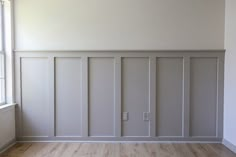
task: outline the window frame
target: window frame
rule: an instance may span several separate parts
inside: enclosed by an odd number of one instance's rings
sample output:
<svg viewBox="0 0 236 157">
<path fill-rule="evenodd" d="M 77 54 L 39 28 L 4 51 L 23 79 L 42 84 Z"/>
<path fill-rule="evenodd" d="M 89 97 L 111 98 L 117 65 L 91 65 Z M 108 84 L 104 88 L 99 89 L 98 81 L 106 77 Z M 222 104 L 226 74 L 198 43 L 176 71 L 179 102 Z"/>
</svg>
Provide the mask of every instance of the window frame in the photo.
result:
<svg viewBox="0 0 236 157">
<path fill-rule="evenodd" d="M 0 81 L 3 81 L 3 85 L 0 90 L 1 90 L 1 94 L 0 96 L 3 100 L 4 101 L 0 101 L 0 105 L 2 105 L 6 104 L 6 57 L 4 51 L 0 51 L 0 56 L 1 54 L 3 58 L 2 60 L 3 62 L 2 64 L 3 68 L 2 66 L 3 73 L 1 77 L 0 75 Z"/>
<path fill-rule="evenodd" d="M 3 73 L 1 77 L 0 75 L 0 81 L 3 81 L 3 85 L 0 90 L 1 90 L 2 93 L 1 93 L 0 97 L 3 98 L 3 101 L 0 101 L 0 105 L 2 105 L 6 104 L 6 60 L 5 43 L 5 30 L 4 25 L 5 27 L 4 11 L 4 0 L 0 0 L 0 8 L 1 14 L 0 12 L 0 17 L 1 23 L 0 21 L 1 26 L 1 30 L 2 32 L 0 37 L 1 39 L 1 44 L 0 55 L 2 56 L 2 60 L 3 62 L 1 66 L 2 69 L 1 70 Z"/>
</svg>

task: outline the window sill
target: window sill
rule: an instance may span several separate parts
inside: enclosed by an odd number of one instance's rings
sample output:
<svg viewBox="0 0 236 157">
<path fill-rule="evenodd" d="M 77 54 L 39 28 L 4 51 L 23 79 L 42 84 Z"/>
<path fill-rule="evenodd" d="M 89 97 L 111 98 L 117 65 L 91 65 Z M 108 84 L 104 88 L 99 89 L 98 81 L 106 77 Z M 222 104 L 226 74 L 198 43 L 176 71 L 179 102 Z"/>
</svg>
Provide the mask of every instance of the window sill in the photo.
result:
<svg viewBox="0 0 236 157">
<path fill-rule="evenodd" d="M 0 105 L 0 110 L 2 110 L 16 105 L 16 103 L 12 103 L 8 104 Z"/>
</svg>

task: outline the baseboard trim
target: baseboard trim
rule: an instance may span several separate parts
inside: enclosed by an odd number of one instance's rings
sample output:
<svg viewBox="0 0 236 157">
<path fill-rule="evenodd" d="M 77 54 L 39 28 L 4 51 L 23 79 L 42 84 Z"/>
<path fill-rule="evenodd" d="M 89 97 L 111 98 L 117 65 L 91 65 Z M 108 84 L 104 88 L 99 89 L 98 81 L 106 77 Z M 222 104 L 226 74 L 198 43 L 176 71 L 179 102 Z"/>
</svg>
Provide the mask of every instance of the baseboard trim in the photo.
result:
<svg viewBox="0 0 236 157">
<path fill-rule="evenodd" d="M 17 139 L 14 139 L 12 140 L 6 144 L 1 147 L 0 150 L 0 154 L 1 154 L 7 150 L 8 149 L 15 145 L 17 143 L 16 140 Z"/>
<path fill-rule="evenodd" d="M 223 139 L 222 144 L 235 153 L 236 153 L 236 146 L 227 140 L 225 139 Z"/>
<path fill-rule="evenodd" d="M 112 142 L 110 143 L 115 142 L 121 143 L 132 142 L 136 143 L 139 142 L 145 142 L 164 143 L 188 143 L 188 142 L 191 143 L 222 143 L 222 138 L 210 137 L 21 137 L 17 138 L 18 143 L 19 142 L 44 142 Z"/>
<path fill-rule="evenodd" d="M 114 144 L 112 143 L 117 144 L 117 143 L 120 144 L 127 144 L 125 143 L 134 144 L 138 143 L 140 144 L 145 143 L 150 144 L 148 143 L 153 144 L 186 144 L 184 143 L 193 144 L 221 144 L 221 142 L 219 141 L 18 141 L 15 143 L 103 143 Z"/>
<path fill-rule="evenodd" d="M 83 49 L 73 50 L 34 50 L 24 49 L 26 50 L 20 49 L 15 49 L 14 52 L 17 53 L 25 52 L 28 53 L 47 53 L 52 53 L 65 52 L 63 53 L 74 52 L 80 53 L 83 52 L 110 52 L 108 53 L 115 52 L 120 52 L 131 53 L 136 52 L 134 53 L 152 52 L 156 53 L 161 52 L 185 52 L 189 53 L 196 52 L 202 52 L 206 53 L 210 52 L 217 53 L 215 52 L 225 53 L 226 50 L 224 49 L 168 49 L 136 49 L 138 50 L 132 49 L 126 49 L 128 50 L 122 49 L 103 49 L 105 50 L 99 49 L 94 49 L 88 50 L 90 49 L 81 50 Z"/>
</svg>

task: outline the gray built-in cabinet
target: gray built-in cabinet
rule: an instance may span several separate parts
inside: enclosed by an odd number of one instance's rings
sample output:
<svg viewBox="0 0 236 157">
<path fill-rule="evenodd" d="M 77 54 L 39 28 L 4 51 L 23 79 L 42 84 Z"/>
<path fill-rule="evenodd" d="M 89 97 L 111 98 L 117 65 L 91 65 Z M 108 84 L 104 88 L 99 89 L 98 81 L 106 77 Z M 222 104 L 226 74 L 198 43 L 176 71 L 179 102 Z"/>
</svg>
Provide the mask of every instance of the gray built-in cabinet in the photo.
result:
<svg viewBox="0 0 236 157">
<path fill-rule="evenodd" d="M 111 140 L 128 141 L 219 141 L 222 139 L 223 121 L 223 95 L 224 65 L 224 50 L 192 50 L 175 51 L 170 51 L 52 51 L 17 51 L 15 59 L 16 67 L 15 71 L 16 83 L 16 100 L 18 105 L 16 110 L 17 130 L 17 139 L 21 141 L 27 141 L 37 140 L 41 141 L 56 140 L 97 141 L 109 141 Z"/>
</svg>

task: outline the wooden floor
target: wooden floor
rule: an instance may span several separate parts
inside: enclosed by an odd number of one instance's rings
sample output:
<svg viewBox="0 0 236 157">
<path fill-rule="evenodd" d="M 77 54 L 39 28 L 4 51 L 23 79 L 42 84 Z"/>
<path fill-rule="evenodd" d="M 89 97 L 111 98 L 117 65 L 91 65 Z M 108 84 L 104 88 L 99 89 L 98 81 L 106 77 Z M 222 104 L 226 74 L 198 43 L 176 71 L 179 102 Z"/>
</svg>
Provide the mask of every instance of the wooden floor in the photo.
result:
<svg viewBox="0 0 236 157">
<path fill-rule="evenodd" d="M 14 146 L 2 154 L 1 157 L 236 157 L 236 154 L 233 153 L 221 144 L 140 144 L 114 144 L 92 143 L 19 143 Z"/>
</svg>

